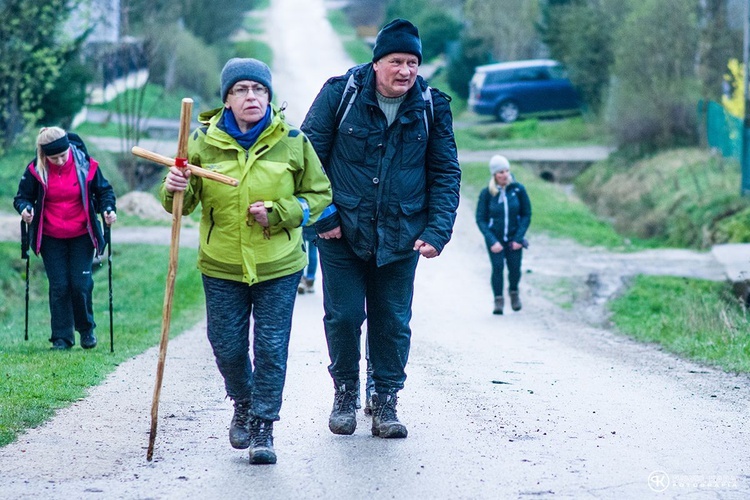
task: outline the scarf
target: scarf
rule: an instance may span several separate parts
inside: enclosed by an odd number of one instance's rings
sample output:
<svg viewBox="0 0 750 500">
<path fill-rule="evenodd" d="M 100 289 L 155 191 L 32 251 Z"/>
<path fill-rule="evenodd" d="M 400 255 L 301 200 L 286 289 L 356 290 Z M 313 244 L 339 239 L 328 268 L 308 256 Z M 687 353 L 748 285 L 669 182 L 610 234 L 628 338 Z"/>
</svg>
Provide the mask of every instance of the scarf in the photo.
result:
<svg viewBox="0 0 750 500">
<path fill-rule="evenodd" d="M 269 104 L 265 116 L 250 129 L 243 133 L 240 129 L 235 117 L 231 109 L 225 109 L 219 127 L 238 142 L 245 150 L 249 150 L 255 143 L 261 134 L 271 123 L 271 107 Z"/>
</svg>

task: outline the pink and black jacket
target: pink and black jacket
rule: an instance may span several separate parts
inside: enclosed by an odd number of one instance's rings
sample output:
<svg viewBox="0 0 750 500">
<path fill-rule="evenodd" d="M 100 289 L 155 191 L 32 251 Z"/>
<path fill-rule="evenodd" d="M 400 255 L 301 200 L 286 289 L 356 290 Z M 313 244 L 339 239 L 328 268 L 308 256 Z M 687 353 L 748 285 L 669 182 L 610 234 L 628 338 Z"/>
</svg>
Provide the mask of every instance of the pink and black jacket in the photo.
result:
<svg viewBox="0 0 750 500">
<path fill-rule="evenodd" d="M 116 211 L 116 199 L 113 189 L 98 167 L 98 162 L 89 156 L 80 138 L 75 134 L 69 133 L 71 153 L 73 155 L 84 208 L 87 216 L 87 229 L 98 255 L 103 255 L 105 247 L 105 243 L 101 223 L 97 215 L 110 211 Z M 14 207 L 19 214 L 28 207 L 34 207 L 34 217 L 30 226 L 30 247 L 36 255 L 40 253 L 43 230 L 42 225 L 46 194 L 46 187 L 36 167 L 36 157 L 27 167 L 19 183 L 18 191 L 14 199 Z"/>
</svg>

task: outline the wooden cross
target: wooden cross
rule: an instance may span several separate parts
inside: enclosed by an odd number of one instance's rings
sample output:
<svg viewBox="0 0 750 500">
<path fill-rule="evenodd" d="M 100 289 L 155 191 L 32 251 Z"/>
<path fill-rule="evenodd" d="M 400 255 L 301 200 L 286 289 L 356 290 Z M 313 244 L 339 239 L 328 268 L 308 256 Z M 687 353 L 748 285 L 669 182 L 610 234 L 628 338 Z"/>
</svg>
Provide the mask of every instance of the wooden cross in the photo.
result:
<svg viewBox="0 0 750 500">
<path fill-rule="evenodd" d="M 147 460 L 152 461 L 157 426 L 159 398 L 162 384 L 171 318 L 174 289 L 177 270 L 181 221 L 183 209 L 184 191 L 175 191 L 173 195 L 172 214 L 172 224 L 169 263 L 163 309 L 161 337 L 155 384 L 151 410 L 151 422 L 149 442 L 147 454 Z M 192 175 L 196 175 L 234 186 L 239 184 L 236 179 L 195 166 L 187 163 L 187 150 L 192 112 L 193 100 L 185 97 L 182 101 L 177 153 L 176 158 L 169 158 L 136 146 L 130 150 L 135 155 L 163 165 L 190 169 Z"/>
</svg>

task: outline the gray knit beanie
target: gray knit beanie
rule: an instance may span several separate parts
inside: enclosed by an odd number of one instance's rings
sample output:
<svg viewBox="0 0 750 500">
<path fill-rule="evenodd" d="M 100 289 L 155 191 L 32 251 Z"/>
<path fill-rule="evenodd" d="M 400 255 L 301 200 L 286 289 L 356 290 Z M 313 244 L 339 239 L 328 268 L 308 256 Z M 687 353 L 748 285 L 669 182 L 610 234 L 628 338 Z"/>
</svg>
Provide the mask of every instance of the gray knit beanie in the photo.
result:
<svg viewBox="0 0 750 500">
<path fill-rule="evenodd" d="M 228 92 L 236 82 L 243 80 L 250 80 L 264 85 L 269 91 L 269 103 L 272 98 L 272 77 L 269 67 L 261 61 L 251 58 L 231 58 L 225 65 L 221 73 L 221 88 L 222 102 L 226 101 Z"/>
<path fill-rule="evenodd" d="M 393 53 L 406 53 L 416 55 L 420 65 L 422 62 L 422 46 L 417 27 L 407 20 L 401 19 L 395 19 L 383 27 L 377 35 L 373 51 L 373 57 L 372 61 L 375 62 L 387 55 Z"/>
</svg>

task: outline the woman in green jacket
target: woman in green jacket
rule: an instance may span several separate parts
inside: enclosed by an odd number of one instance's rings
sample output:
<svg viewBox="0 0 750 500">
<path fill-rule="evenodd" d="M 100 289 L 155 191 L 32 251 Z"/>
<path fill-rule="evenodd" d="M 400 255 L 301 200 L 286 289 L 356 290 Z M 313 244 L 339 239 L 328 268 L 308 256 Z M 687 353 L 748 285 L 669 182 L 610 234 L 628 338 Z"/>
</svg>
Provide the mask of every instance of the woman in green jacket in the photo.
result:
<svg viewBox="0 0 750 500">
<path fill-rule="evenodd" d="M 302 240 L 302 227 L 314 222 L 331 200 L 330 183 L 310 142 L 301 131 L 287 124 L 281 111 L 272 105 L 271 73 L 267 65 L 258 60 L 233 58 L 227 62 L 221 73 L 221 90 L 224 107 L 200 114 L 201 126 L 191 134 L 188 147 L 188 162 L 239 179 L 239 187 L 233 187 L 191 176 L 188 169 L 171 168 L 161 189 L 163 206 L 170 211 L 175 191 L 185 191 L 183 211 L 187 214 L 202 204 L 198 266 L 202 273 L 207 309 L 207 333 L 229 397 L 233 399 L 235 409 L 229 432 L 230 445 L 238 449 L 250 449 L 250 463 L 276 463 L 272 434 L 273 422 L 278 420 L 285 377 L 293 308 L 299 282 L 307 260 Z M 253 362 L 249 355 L 249 327 L 251 315 L 253 320 Z"/>
</svg>

